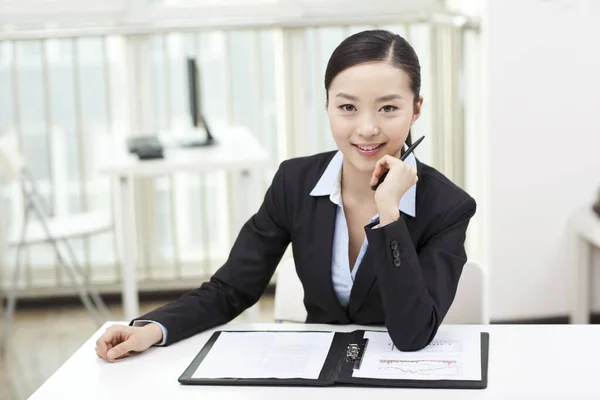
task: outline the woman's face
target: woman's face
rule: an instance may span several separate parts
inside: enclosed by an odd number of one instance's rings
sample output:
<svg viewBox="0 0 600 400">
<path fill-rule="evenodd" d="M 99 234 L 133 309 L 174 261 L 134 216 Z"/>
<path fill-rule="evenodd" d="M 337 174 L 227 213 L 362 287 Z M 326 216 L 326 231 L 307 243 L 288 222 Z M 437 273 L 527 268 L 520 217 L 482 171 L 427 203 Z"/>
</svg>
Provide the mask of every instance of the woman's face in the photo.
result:
<svg viewBox="0 0 600 400">
<path fill-rule="evenodd" d="M 385 62 L 377 62 L 356 65 L 341 72 L 333 80 L 329 88 L 327 111 L 334 140 L 344 156 L 345 163 L 349 162 L 359 171 L 372 172 L 378 159 L 387 154 L 398 157 L 409 133 L 409 129 L 419 116 L 422 102 L 422 98 L 415 104 L 414 95 L 410 88 L 410 79 L 405 72 Z"/>
</svg>

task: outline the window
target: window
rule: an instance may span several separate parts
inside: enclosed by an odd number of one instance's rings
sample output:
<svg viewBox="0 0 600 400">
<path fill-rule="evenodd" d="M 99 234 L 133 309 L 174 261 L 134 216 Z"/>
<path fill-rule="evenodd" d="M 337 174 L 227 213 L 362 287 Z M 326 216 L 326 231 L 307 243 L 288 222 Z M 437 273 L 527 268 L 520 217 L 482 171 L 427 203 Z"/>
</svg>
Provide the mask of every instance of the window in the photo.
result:
<svg viewBox="0 0 600 400">
<path fill-rule="evenodd" d="M 358 0 L 337 1 L 298 0 L 230 1 L 218 9 L 212 0 L 149 0 L 90 2 L 72 1 L 0 0 L 0 27 L 9 21 L 17 27 L 35 27 L 35 32 L 0 30 L 0 129 L 0 134 L 17 133 L 30 166 L 52 210 L 58 213 L 81 210 L 112 208 L 111 183 L 96 173 L 99 166 L 110 154 L 112 142 L 132 133 L 173 132 L 190 126 L 187 101 L 185 59 L 189 54 L 197 57 L 201 72 L 202 102 L 205 116 L 212 126 L 235 123 L 248 126 L 276 159 L 335 149 L 324 110 L 323 76 L 328 56 L 343 38 L 359 30 L 379 27 L 396 31 L 409 39 L 422 60 L 423 94 L 429 100 L 440 77 L 434 70 L 432 28 L 425 17 L 398 24 L 401 9 L 425 13 L 438 8 L 440 1 L 371 1 L 367 11 Z M 141 249 L 139 260 L 141 278 L 175 277 L 188 285 L 196 284 L 189 277 L 203 278 L 222 263 L 240 226 L 229 204 L 236 199 L 234 177 L 215 173 L 198 176 L 181 176 L 136 184 L 137 194 L 146 201 L 137 204 Z M 77 251 L 98 282 L 119 279 L 112 234 L 86 242 L 77 243 Z M 434 142 L 443 136 L 434 131 L 432 102 L 426 101 L 422 116 L 413 130 L 415 137 L 427 133 L 428 138 L 419 149 L 419 158 L 434 164 Z M 53 280 L 54 257 L 41 246 L 30 251 L 32 269 Z M 19 222 L 20 206 L 17 192 L 2 192 L 4 204 L 9 204 L 9 223 Z M 79 29 L 41 31 L 52 14 L 58 22 L 70 27 L 78 12 L 85 22 Z M 274 171 L 261 171 L 258 192 L 264 193 Z M 446 116 L 456 105 L 452 97 L 439 104 Z M 268 20 L 261 17 L 285 7 L 289 14 Z M 298 106 L 290 110 L 281 105 L 292 96 Z M 349 23 L 357 12 L 365 13 L 360 22 Z M 330 16 L 331 10 L 348 11 L 346 15 Z M 102 30 L 91 30 L 90 25 L 107 23 Z M 177 20 L 186 16 L 187 21 L 177 28 Z M 245 21 L 236 18 L 236 13 L 248 16 Z M 293 90 L 294 85 L 302 86 L 302 93 Z M 301 61 L 292 66 L 292 55 Z M 191 29 L 194 23 L 202 25 L 197 29 Z"/>
</svg>

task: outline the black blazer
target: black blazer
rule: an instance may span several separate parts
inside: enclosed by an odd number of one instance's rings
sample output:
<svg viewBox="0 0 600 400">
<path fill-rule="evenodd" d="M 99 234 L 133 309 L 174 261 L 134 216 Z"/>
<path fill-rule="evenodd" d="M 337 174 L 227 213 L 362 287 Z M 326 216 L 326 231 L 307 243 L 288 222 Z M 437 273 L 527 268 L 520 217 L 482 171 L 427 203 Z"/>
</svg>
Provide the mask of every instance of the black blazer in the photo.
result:
<svg viewBox="0 0 600 400">
<path fill-rule="evenodd" d="M 209 281 L 177 300 L 138 318 L 160 322 L 168 329 L 167 345 L 231 320 L 258 301 L 270 280 L 287 246 L 291 241 L 297 273 L 304 287 L 308 323 L 357 324 L 385 324 L 394 343 L 400 350 L 417 350 L 430 343 L 453 301 L 462 269 L 467 259 L 464 247 L 465 235 L 469 221 L 476 211 L 476 203 L 471 197 L 433 168 L 417 161 L 416 218 L 402 213 L 398 221 L 377 229 L 371 229 L 375 224 L 366 225 L 365 230 L 369 245 L 354 281 L 347 310 L 341 306 L 333 289 L 331 273 L 332 247 L 337 206 L 327 196 L 315 197 L 309 195 L 336 152 L 328 152 L 284 161 L 280 166 L 258 212 L 243 226 L 226 262 Z"/>
</svg>

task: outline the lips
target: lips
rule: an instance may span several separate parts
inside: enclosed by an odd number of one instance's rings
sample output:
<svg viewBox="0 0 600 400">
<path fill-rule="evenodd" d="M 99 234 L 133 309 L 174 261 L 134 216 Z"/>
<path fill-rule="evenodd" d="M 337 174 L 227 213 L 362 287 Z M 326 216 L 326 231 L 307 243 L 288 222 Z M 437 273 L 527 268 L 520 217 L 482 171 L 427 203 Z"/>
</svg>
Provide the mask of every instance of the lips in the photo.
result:
<svg viewBox="0 0 600 400">
<path fill-rule="evenodd" d="M 353 144 L 353 146 L 357 149 L 358 153 L 364 156 L 372 156 L 378 153 L 385 144 L 386 143 L 381 143 L 377 144 Z"/>
<path fill-rule="evenodd" d="M 362 150 L 369 151 L 376 149 L 376 148 L 381 146 L 384 144 L 376 144 L 372 145 L 355 145 Z"/>
</svg>

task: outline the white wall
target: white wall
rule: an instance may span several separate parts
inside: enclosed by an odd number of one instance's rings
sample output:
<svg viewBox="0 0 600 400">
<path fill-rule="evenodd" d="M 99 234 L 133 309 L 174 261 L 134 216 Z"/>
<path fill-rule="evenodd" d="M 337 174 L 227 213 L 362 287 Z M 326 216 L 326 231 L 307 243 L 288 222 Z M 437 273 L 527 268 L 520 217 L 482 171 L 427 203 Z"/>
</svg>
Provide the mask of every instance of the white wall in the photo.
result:
<svg viewBox="0 0 600 400">
<path fill-rule="evenodd" d="M 447 10 L 459 13 L 473 17 L 479 17 L 482 15 L 484 6 L 485 4 L 485 0 L 445 0 L 445 6 Z"/>
<path fill-rule="evenodd" d="M 484 101 L 487 116 L 483 133 L 487 138 L 485 167 L 489 178 L 487 183 L 488 259 L 491 276 L 491 319 L 506 319 L 566 315 L 568 309 L 567 284 L 573 267 L 567 261 L 567 221 L 572 212 L 582 205 L 592 202 L 600 183 L 600 56 L 598 41 L 600 34 L 600 1 L 592 0 L 487 0 L 483 10 L 482 29 L 484 52 Z M 596 309 L 600 309 L 600 296 L 596 296 Z M 595 290 L 600 294 L 600 281 Z"/>
</svg>

